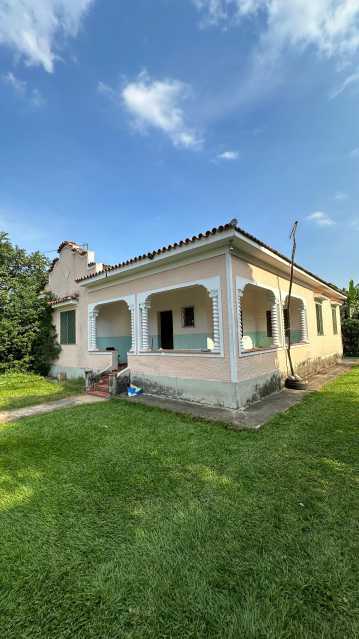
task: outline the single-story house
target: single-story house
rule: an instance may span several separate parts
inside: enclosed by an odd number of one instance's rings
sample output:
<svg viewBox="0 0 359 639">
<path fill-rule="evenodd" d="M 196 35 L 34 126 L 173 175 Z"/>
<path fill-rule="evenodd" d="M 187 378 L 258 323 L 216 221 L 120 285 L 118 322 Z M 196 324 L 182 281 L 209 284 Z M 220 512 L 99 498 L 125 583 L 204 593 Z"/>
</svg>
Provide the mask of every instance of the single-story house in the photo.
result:
<svg viewBox="0 0 359 639">
<path fill-rule="evenodd" d="M 346 298 L 338 288 L 296 264 L 289 319 L 287 305 L 290 271 L 289 259 L 239 227 L 235 219 L 230 223 L 118 264 L 110 265 L 95 262 L 95 253 L 75 242 L 66 241 L 61 244 L 50 270 L 48 288 L 56 298 L 53 303 L 54 320 L 62 350 L 52 370 L 53 375 L 64 374 L 68 377 L 84 376 L 90 371 L 99 372 L 129 367 L 132 381 L 150 393 L 234 408 L 242 407 L 266 394 L 279 389 L 288 371 L 286 344 L 289 323 L 291 334 L 293 363 L 299 373 L 309 374 L 333 363 L 342 355 L 340 308 Z"/>
</svg>

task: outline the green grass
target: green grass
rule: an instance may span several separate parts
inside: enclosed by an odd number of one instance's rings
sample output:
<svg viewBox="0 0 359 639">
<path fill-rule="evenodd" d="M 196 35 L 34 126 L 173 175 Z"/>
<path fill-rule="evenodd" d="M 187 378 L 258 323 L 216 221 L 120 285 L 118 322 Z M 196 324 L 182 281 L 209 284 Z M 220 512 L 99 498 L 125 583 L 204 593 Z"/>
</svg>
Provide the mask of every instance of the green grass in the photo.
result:
<svg viewBox="0 0 359 639">
<path fill-rule="evenodd" d="M 82 379 L 71 380 L 67 380 L 63 382 L 52 381 L 37 375 L 29 373 L 8 373 L 0 375 L 0 411 L 14 409 L 46 402 L 54 401 L 72 395 L 80 393 L 84 390 L 84 383 Z"/>
<path fill-rule="evenodd" d="M 353 638 L 359 636 L 358 610 L 359 556 L 358 529 L 359 502 L 358 451 L 359 407 L 359 367 L 306 399 L 287 413 L 277 417 L 259 433 L 237 433 L 215 425 L 116 400 L 31 418 L 0 427 L 0 633 L 2 639 L 212 639 Z"/>
</svg>

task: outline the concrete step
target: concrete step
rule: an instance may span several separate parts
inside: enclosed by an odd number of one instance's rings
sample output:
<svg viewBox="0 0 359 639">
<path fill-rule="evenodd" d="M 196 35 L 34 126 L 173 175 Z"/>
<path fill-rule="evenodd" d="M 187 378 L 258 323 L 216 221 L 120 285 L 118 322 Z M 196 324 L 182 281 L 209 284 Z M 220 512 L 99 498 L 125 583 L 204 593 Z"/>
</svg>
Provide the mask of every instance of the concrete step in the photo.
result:
<svg viewBox="0 0 359 639">
<path fill-rule="evenodd" d="M 111 396 L 112 395 L 108 392 L 100 390 L 95 390 L 95 389 L 93 390 L 88 390 L 87 393 L 88 395 L 106 398 L 110 398 Z"/>
</svg>

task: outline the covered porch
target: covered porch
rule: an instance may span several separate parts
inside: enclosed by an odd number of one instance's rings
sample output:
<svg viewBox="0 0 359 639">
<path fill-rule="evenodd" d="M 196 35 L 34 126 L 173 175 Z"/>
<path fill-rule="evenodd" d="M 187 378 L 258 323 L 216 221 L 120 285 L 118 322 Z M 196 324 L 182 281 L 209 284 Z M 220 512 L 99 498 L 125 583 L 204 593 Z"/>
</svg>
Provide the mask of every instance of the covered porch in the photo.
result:
<svg viewBox="0 0 359 639">
<path fill-rule="evenodd" d="M 112 352 L 114 361 L 121 367 L 127 365 L 128 361 L 128 353 L 134 349 L 135 342 L 134 319 L 134 306 L 128 298 L 120 298 L 119 299 L 103 301 L 89 306 L 88 315 L 88 348 L 89 352 Z"/>
<path fill-rule="evenodd" d="M 139 348 L 140 352 L 199 353 L 218 353 L 221 348 L 221 341 L 219 324 L 218 295 L 217 291 L 213 292 L 201 284 L 190 286 L 183 286 L 173 289 L 151 293 L 139 304 L 140 322 L 140 339 Z"/>
</svg>

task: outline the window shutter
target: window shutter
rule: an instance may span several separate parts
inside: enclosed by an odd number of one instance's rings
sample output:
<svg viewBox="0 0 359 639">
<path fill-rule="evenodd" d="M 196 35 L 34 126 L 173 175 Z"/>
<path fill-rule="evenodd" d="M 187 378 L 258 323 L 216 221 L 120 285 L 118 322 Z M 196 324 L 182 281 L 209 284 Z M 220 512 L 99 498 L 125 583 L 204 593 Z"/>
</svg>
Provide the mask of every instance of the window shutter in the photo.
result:
<svg viewBox="0 0 359 639">
<path fill-rule="evenodd" d="M 73 310 L 68 312 L 68 344 L 75 344 L 76 342 L 76 336 L 75 315 L 75 311 Z"/>
<path fill-rule="evenodd" d="M 321 303 L 316 303 L 316 309 L 317 329 L 317 333 L 319 336 L 323 336 L 324 334 L 323 320 L 322 307 Z"/>
<path fill-rule="evenodd" d="M 60 315 L 60 343 L 62 344 L 66 344 L 67 342 L 67 312 L 61 312 Z"/>
<path fill-rule="evenodd" d="M 76 310 L 66 311 L 60 313 L 60 343 L 64 345 L 72 344 L 76 344 Z"/>
<path fill-rule="evenodd" d="M 267 332 L 267 337 L 272 337 L 272 314 L 270 310 L 268 310 L 267 312 L 266 310 L 266 314 Z"/>
</svg>

